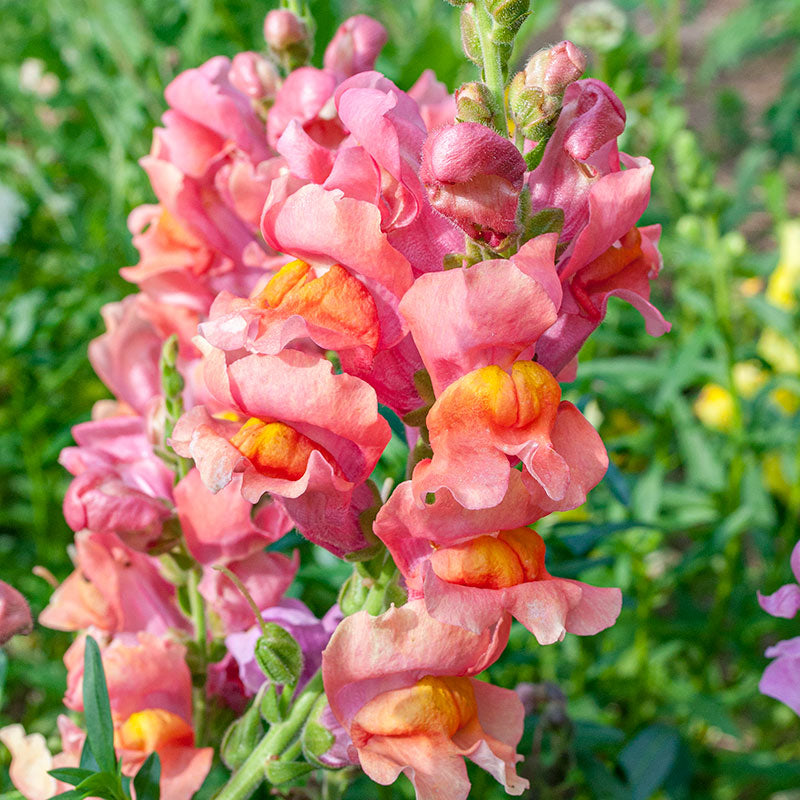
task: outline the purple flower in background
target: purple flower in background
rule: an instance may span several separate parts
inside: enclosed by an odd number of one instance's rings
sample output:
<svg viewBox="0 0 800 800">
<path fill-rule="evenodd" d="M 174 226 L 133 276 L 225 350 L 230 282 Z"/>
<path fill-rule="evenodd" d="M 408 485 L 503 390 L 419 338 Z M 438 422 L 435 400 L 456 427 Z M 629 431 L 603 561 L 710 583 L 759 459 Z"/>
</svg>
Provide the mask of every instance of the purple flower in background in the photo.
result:
<svg viewBox="0 0 800 800">
<path fill-rule="evenodd" d="M 285 598 L 277 605 L 261 612 L 265 621 L 278 624 L 290 633 L 297 641 L 301 648 L 304 658 L 304 668 L 297 687 L 300 691 L 321 665 L 321 654 L 334 630 L 343 616 L 337 605 L 333 606 L 320 621 L 301 601 L 291 598 Z M 256 661 L 254 653 L 256 643 L 261 634 L 260 626 L 255 625 L 246 631 L 229 634 L 225 640 L 226 646 L 238 665 L 240 678 L 247 692 L 252 695 L 268 680 Z"/>
<path fill-rule="evenodd" d="M 765 656 L 776 659 L 766 668 L 759 684 L 759 692 L 782 701 L 800 715 L 800 636 L 782 641 L 766 649 Z M 800 608 L 800 551 L 800 541 L 793 549 L 790 561 L 796 583 L 785 585 L 767 597 L 758 592 L 759 605 L 772 616 L 792 619 Z"/>
</svg>

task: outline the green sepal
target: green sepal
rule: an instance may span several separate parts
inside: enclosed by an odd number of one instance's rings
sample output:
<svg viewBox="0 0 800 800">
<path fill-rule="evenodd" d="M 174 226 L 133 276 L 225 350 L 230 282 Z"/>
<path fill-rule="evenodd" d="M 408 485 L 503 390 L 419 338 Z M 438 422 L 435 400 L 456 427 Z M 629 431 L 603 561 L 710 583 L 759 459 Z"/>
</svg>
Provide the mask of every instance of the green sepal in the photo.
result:
<svg viewBox="0 0 800 800">
<path fill-rule="evenodd" d="M 264 674 L 274 683 L 295 686 L 303 669 L 304 661 L 302 651 L 298 643 L 291 634 L 279 625 L 272 622 L 266 622 L 263 627 L 263 633 L 256 642 L 255 653 L 256 660 Z"/>
<path fill-rule="evenodd" d="M 220 756 L 224 764 L 231 770 L 237 769 L 246 759 L 257 745 L 263 734 L 263 726 L 261 720 L 261 696 L 256 695 L 256 697 L 241 717 L 233 722 L 226 730 L 220 746 Z M 274 690 L 275 686 L 269 685 Z"/>
<path fill-rule="evenodd" d="M 304 758 L 310 763 L 318 767 L 329 768 L 319 760 L 321 756 L 328 752 L 335 742 L 335 736 L 323 725 L 318 721 L 328 704 L 326 696 L 322 694 L 314 704 L 301 734 L 301 742 Z"/>
<path fill-rule="evenodd" d="M 260 716 L 270 724 L 276 724 L 283 721 L 284 717 L 281 703 L 277 693 L 277 690 L 274 684 L 269 684 L 264 693 L 258 705 Z"/>
<path fill-rule="evenodd" d="M 295 780 L 307 774 L 315 769 L 315 765 L 304 762 L 285 762 L 277 760 L 273 761 L 268 761 L 264 770 L 267 781 L 275 786 Z"/>
</svg>

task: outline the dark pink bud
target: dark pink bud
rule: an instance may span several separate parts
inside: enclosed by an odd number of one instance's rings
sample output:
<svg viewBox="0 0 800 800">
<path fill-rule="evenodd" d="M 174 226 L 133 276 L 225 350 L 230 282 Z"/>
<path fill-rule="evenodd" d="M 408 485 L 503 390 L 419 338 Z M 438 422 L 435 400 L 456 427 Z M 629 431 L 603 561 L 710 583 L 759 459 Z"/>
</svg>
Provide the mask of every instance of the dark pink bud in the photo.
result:
<svg viewBox="0 0 800 800">
<path fill-rule="evenodd" d="M 587 79 L 571 86 L 565 95 L 564 102 L 565 107 L 577 99 L 577 104 L 574 111 L 575 118 L 566 131 L 563 147 L 565 152 L 577 161 L 585 161 L 605 143 L 619 136 L 624 130 L 626 118 L 625 110 L 621 102 L 610 88 L 603 82 L 593 79 Z"/>
<path fill-rule="evenodd" d="M 423 147 L 420 177 L 427 189 L 432 205 L 441 213 L 453 221 L 473 238 L 482 239 L 494 246 L 516 229 L 516 214 L 519 195 L 522 188 L 525 169 L 524 159 L 513 143 L 481 124 L 466 122 L 436 129 L 428 137 Z"/>
<path fill-rule="evenodd" d="M 327 47 L 324 56 L 324 67 L 346 77 L 362 72 L 372 70 L 379 53 L 387 41 L 387 33 L 384 27 L 376 20 L 366 15 L 361 14 L 348 18 L 337 30 Z"/>
<path fill-rule="evenodd" d="M 264 24 L 264 37 L 269 47 L 276 52 L 282 51 L 303 41 L 308 38 L 308 30 L 302 20 L 294 13 L 286 9 L 275 9 L 267 13 Z"/>
<path fill-rule="evenodd" d="M 33 625 L 30 609 L 27 602 L 19 592 L 5 582 L 0 581 L 0 644 L 4 643 L 13 636 L 17 634 L 27 634 L 31 632 Z"/>
<path fill-rule="evenodd" d="M 248 51 L 236 54 L 233 59 L 228 77 L 233 86 L 254 100 L 262 100 L 274 98 L 278 88 L 279 78 L 277 71 L 270 61 L 257 53 Z"/>
</svg>

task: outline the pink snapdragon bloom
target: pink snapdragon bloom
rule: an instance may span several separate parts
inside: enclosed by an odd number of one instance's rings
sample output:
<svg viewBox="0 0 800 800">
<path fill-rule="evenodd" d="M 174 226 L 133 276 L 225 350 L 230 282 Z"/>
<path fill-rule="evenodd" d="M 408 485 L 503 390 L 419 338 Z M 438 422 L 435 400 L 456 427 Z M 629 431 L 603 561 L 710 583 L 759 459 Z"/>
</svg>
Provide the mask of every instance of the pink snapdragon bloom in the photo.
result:
<svg viewBox="0 0 800 800">
<path fill-rule="evenodd" d="M 292 523 L 282 506 L 269 498 L 256 509 L 241 496 L 242 475 L 236 474 L 228 485 L 215 494 L 210 491 L 203 482 L 199 472 L 193 469 L 176 485 L 174 491 L 176 508 L 182 531 L 188 550 L 199 563 L 208 565 L 246 558 L 285 535 L 292 527 Z"/>
<path fill-rule="evenodd" d="M 7 583 L 0 581 L 0 644 L 3 644 L 17 634 L 29 634 L 33 629 L 33 622 L 29 605 L 21 593 Z"/>
<path fill-rule="evenodd" d="M 229 561 L 225 565 L 243 584 L 259 608 L 268 609 L 277 605 L 292 582 L 299 566 L 299 555 L 296 550 L 290 558 L 281 553 L 261 551 L 236 561 Z M 220 636 L 249 629 L 256 621 L 251 606 L 239 590 L 226 575 L 218 570 L 206 567 L 198 589 L 220 622 Z"/>
<path fill-rule="evenodd" d="M 64 516 L 74 532 L 85 529 L 102 533 L 116 533 L 131 548 L 144 551 L 160 538 L 164 522 L 171 517 L 173 475 L 161 459 L 156 456 L 146 435 L 144 420 L 140 417 L 122 416 L 80 423 L 71 430 L 78 446 L 63 448 L 58 461 L 75 476 L 64 497 Z"/>
<path fill-rule="evenodd" d="M 800 714 L 800 636 L 782 641 L 766 649 L 765 656 L 776 659 L 766 668 L 759 684 L 759 691 L 763 694 L 777 699 L 789 706 L 795 713 Z M 800 606 L 800 541 L 793 548 L 790 564 L 796 582 L 782 586 L 776 592 L 765 596 L 758 592 L 758 601 L 761 607 L 772 616 L 790 619 L 795 617 Z"/>
<path fill-rule="evenodd" d="M 323 678 L 332 713 L 348 732 L 361 765 L 368 776 L 384 786 L 393 783 L 402 771 L 413 781 L 418 800 L 434 800 L 441 797 L 466 800 L 470 786 L 462 756 L 466 756 L 493 775 L 510 794 L 521 794 L 529 784 L 515 774 L 516 746 L 522 734 L 523 708 L 515 693 L 477 680 L 473 677 L 496 660 L 508 640 L 508 619 L 478 635 L 441 622 L 428 615 L 422 601 L 414 601 L 374 618 L 363 611 L 346 618 L 337 629 L 323 654 Z"/>
<path fill-rule="evenodd" d="M 401 300 L 400 308 L 427 369 L 437 396 L 451 383 L 476 369 L 495 364 L 507 370 L 526 349 L 532 351 L 537 339 L 556 321 L 562 297 L 562 289 L 554 265 L 557 234 L 549 234 L 530 240 L 510 259 L 500 259 L 482 262 L 465 269 L 456 269 L 420 276 Z"/>
<path fill-rule="evenodd" d="M 182 416 L 174 430 L 172 444 L 179 454 L 193 458 L 206 486 L 217 492 L 229 483 L 236 473 L 242 473 L 242 495 L 253 504 L 266 492 L 279 498 L 303 535 L 339 555 L 367 546 L 358 518 L 374 501 L 373 490 L 365 483 L 392 434 L 386 421 L 379 415 L 374 391 L 359 379 L 345 374 L 335 375 L 328 360 L 296 350 L 285 350 L 274 356 L 250 355 L 228 361 L 222 352 L 209 347 L 205 367 L 206 381 L 213 396 L 230 411 L 225 418 L 213 417 L 200 405 Z"/>
<path fill-rule="evenodd" d="M 121 757 L 123 775 L 133 776 L 151 752 L 158 752 L 161 764 L 161 796 L 168 800 L 189 800 L 202 784 L 211 766 L 214 750 L 209 747 L 196 749 L 192 721 L 191 676 L 185 660 L 186 648 L 175 642 L 146 633 L 117 635 L 110 643 L 101 644 L 101 653 L 108 689 L 115 735 L 114 740 L 117 755 Z M 85 638 L 81 637 L 68 649 L 64 659 L 68 672 L 65 705 L 74 710 L 83 711 L 82 681 Z"/>
<path fill-rule="evenodd" d="M 304 180 L 319 184 L 329 190 L 341 190 L 346 197 L 374 205 L 380 211 L 380 230 L 385 233 L 390 244 L 408 259 L 415 273 L 441 270 L 444 254 L 463 248 L 463 237 L 455 227 L 432 208 L 419 177 L 420 153 L 427 132 L 417 102 L 378 72 L 363 72 L 347 80 L 335 90 L 335 104 L 339 123 L 349 135 L 335 150 L 314 141 L 296 121 L 288 124 L 276 147 L 286 159 L 293 174 Z M 268 242 L 275 245 L 264 230 Z"/>
<path fill-rule="evenodd" d="M 323 60 L 325 68 L 344 78 L 349 77 L 357 73 L 372 70 L 378 55 L 386 43 L 388 37 L 385 28 L 376 20 L 366 15 L 360 14 L 349 18 L 340 25 L 326 48 Z"/>
<path fill-rule="evenodd" d="M 228 75 L 230 83 L 253 101 L 268 101 L 273 99 L 280 84 L 280 77 L 274 65 L 266 58 L 260 54 L 251 51 L 239 52 L 233 57 Z"/>
<path fill-rule="evenodd" d="M 466 122 L 435 129 L 429 134 L 424 144 L 419 175 L 428 192 L 432 205 L 466 232 L 472 238 L 486 241 L 492 246 L 498 246 L 507 235 L 515 231 L 518 200 L 523 184 L 525 161 L 514 143 L 482 124 Z"/>
<path fill-rule="evenodd" d="M 230 267 L 247 279 L 248 273 L 263 268 L 270 254 L 261 245 L 251 225 L 238 214 L 230 198 L 225 174 L 221 178 L 219 171 L 242 159 L 253 167 L 275 156 L 267 144 L 264 126 L 254 110 L 249 96 L 240 91 L 229 80 L 231 65 L 227 58 L 218 56 L 198 68 L 184 71 L 168 85 L 165 95 L 170 108 L 163 116 L 164 128 L 155 129 L 152 152 L 140 162 L 150 178 L 154 190 L 161 204 L 178 222 L 211 248 L 230 260 Z"/>
<path fill-rule="evenodd" d="M 535 635 L 541 645 L 562 640 L 566 632 L 589 636 L 614 624 L 621 607 L 621 592 L 617 589 L 596 588 L 578 581 L 553 577 L 544 566 L 545 544 L 537 533 L 525 526 L 542 514 L 532 501 L 519 475 L 514 471 L 510 476 L 509 491 L 500 504 L 492 508 L 472 511 L 463 508 L 446 492 L 441 492 L 432 503 L 421 508 L 416 505 L 410 481 L 399 485 L 376 518 L 374 530 L 387 546 L 406 581 L 410 598 L 423 597 L 428 612 L 437 619 L 479 633 L 510 613 Z"/>
<path fill-rule="evenodd" d="M 587 492 L 599 482 L 608 467 L 608 457 L 600 436 L 572 403 L 560 401 L 561 389 L 555 379 L 543 366 L 531 361 L 516 361 L 508 372 L 495 365 L 480 368 L 451 383 L 437 398 L 426 419 L 433 458 L 417 464 L 412 478 L 415 497 L 421 506 L 427 494 L 445 488 L 467 509 L 487 508 L 500 504 L 507 491 L 514 460 L 521 462 L 523 480 L 539 506 L 550 511 L 574 508 L 585 502 Z"/>
<path fill-rule="evenodd" d="M 534 213 L 547 208 L 561 208 L 566 216 L 560 240 L 569 245 L 558 261 L 558 272 L 564 287 L 564 299 L 557 324 L 544 336 L 537 351 L 539 361 L 556 374 L 573 358 L 584 341 L 604 318 L 608 297 L 618 296 L 633 304 L 644 316 L 649 334 L 660 335 L 670 328 L 661 315 L 649 302 L 650 282 L 658 273 L 662 262 L 656 248 L 661 227 L 634 228 L 649 202 L 652 165 L 647 158 L 634 158 L 618 152 L 617 141 L 625 126 L 625 111 L 620 101 L 604 83 L 593 79 L 584 79 L 568 85 L 554 134 L 548 141 L 542 161 L 527 179 Z"/>
<path fill-rule="evenodd" d="M 453 124 L 455 119 L 456 109 L 455 99 L 443 83 L 437 80 L 433 70 L 428 69 L 423 72 L 415 83 L 408 91 L 408 95 L 418 103 L 419 111 L 427 130 L 431 131 L 443 125 Z"/>
<path fill-rule="evenodd" d="M 285 598 L 273 606 L 263 608 L 262 615 L 264 621 L 278 624 L 292 635 L 301 647 L 304 665 L 296 689 L 300 691 L 321 666 L 322 653 L 336 627 L 342 619 L 341 611 L 335 605 L 320 621 L 299 599 Z M 261 634 L 260 625 L 255 624 L 247 630 L 230 634 L 225 637 L 225 644 L 237 663 L 240 678 L 249 696 L 253 696 L 268 679 L 255 660 L 255 645 Z"/>
<path fill-rule="evenodd" d="M 154 559 L 128 548 L 113 533 L 93 533 L 84 530 L 75 536 L 75 570 L 54 592 L 48 605 L 39 616 L 40 624 L 57 630 L 78 631 L 92 626 L 109 633 L 145 631 L 161 635 L 170 628 L 186 630 L 187 622 L 176 606 L 174 587 L 161 577 Z"/>
<path fill-rule="evenodd" d="M 143 295 L 133 295 L 119 302 L 106 304 L 101 310 L 107 331 L 89 343 L 89 359 L 95 371 L 103 382 L 119 400 L 140 414 L 145 414 L 155 398 L 161 394 L 160 377 L 158 366 L 163 340 L 148 317 L 143 312 Z"/>
</svg>

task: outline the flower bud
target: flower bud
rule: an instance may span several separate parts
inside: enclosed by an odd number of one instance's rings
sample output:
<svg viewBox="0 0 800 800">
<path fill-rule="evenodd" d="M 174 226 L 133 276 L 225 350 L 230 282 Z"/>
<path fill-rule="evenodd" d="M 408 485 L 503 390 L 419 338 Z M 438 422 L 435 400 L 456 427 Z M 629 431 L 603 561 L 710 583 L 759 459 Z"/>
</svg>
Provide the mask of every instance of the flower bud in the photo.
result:
<svg viewBox="0 0 800 800">
<path fill-rule="evenodd" d="M 579 78 L 585 69 L 586 59 L 582 52 L 570 42 L 563 41 L 551 48 L 542 50 L 533 55 L 523 71 L 516 75 L 510 85 L 508 99 L 510 109 L 515 122 L 527 138 L 537 139 L 545 132 L 544 128 L 554 122 L 562 106 L 563 95 L 567 86 Z"/>
<path fill-rule="evenodd" d="M 291 70 L 306 63 L 311 53 L 311 37 L 307 26 L 295 13 L 286 9 L 274 9 L 267 14 L 264 24 L 264 37 L 271 52 L 286 70 Z"/>
<path fill-rule="evenodd" d="M 295 686 L 303 670 L 303 655 L 299 644 L 289 632 L 275 623 L 267 622 L 265 626 L 263 635 L 256 641 L 255 656 L 260 668 L 273 683 Z"/>
<path fill-rule="evenodd" d="M 231 83 L 240 91 L 247 95 L 253 100 L 260 101 L 273 99 L 277 91 L 279 80 L 278 74 L 272 63 L 262 56 L 254 52 L 241 52 L 234 55 L 228 77 Z"/>
<path fill-rule="evenodd" d="M 463 8 L 460 18 L 461 37 L 463 50 L 467 58 L 477 65 L 482 67 L 483 59 L 482 51 L 474 7 L 473 3 L 469 3 Z"/>
<path fill-rule="evenodd" d="M 489 13 L 500 26 L 514 28 L 514 34 L 529 13 L 530 0 L 487 0 L 486 7 Z"/>
<path fill-rule="evenodd" d="M 388 38 L 386 30 L 378 21 L 364 14 L 360 14 L 349 18 L 339 27 L 325 50 L 324 59 L 324 67 L 346 77 L 373 69 L 377 58 Z"/>
<path fill-rule="evenodd" d="M 432 205 L 472 237 L 496 246 L 509 234 L 516 230 L 515 216 L 525 170 L 524 159 L 512 142 L 480 124 L 466 122 L 436 129 L 428 137 L 423 147 L 420 177 L 428 192 Z"/>
<path fill-rule="evenodd" d="M 456 121 L 461 122 L 471 122 L 491 126 L 496 114 L 499 110 L 496 102 L 488 86 L 482 82 L 473 81 L 462 85 L 455 93 L 456 105 Z"/>
</svg>

